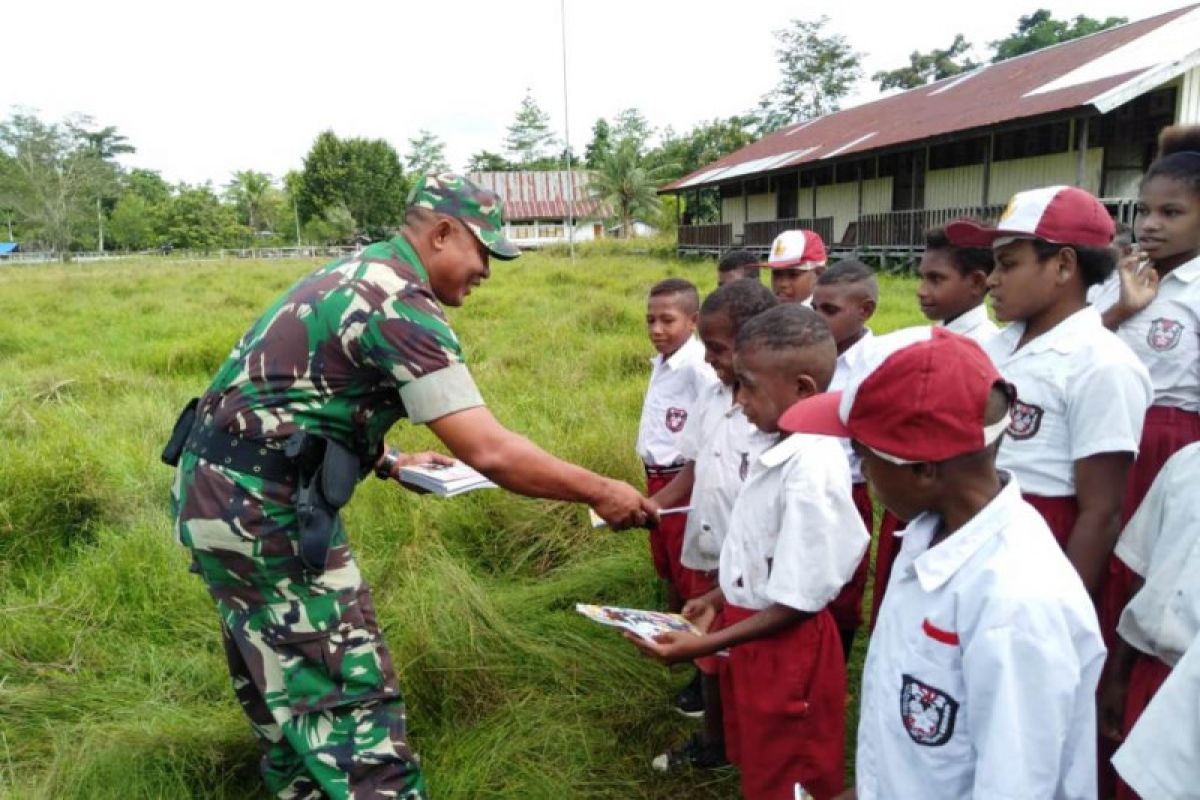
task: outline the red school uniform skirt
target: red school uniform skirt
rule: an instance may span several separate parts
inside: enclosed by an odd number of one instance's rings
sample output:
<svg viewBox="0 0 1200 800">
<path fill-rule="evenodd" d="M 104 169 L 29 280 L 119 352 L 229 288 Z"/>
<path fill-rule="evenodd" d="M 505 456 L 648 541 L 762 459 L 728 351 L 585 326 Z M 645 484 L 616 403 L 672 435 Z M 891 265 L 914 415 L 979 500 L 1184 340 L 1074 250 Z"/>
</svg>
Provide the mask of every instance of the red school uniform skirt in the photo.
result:
<svg viewBox="0 0 1200 800">
<path fill-rule="evenodd" d="M 1178 451 L 1200 439 L 1200 414 L 1163 406 L 1152 406 L 1147 412 L 1137 457 L 1130 472 L 1123 505 L 1122 522 L 1127 524 L 1140 505 L 1165 462 Z M 1111 642 L 1122 611 L 1129 598 L 1134 573 L 1114 554 L 1110 559 L 1099 612 L 1101 626 L 1106 642 Z"/>
<path fill-rule="evenodd" d="M 862 603 L 868 576 L 870 557 L 870 547 L 868 546 L 851 579 L 828 606 L 838 629 L 852 634 L 861 624 L 862 616 Z M 853 501 L 862 519 L 869 536 L 872 534 L 874 518 L 872 501 L 866 483 L 858 483 L 853 486 L 852 495 Z"/>
<path fill-rule="evenodd" d="M 692 570 L 682 565 L 681 559 L 687 514 L 673 514 L 661 518 L 657 526 L 649 531 L 649 544 L 653 563 L 657 574 L 662 579 L 670 582 L 685 600 L 700 596 L 715 587 L 714 573 Z M 646 466 L 647 495 L 653 495 L 669 484 L 680 471 L 680 467 L 660 468 Z M 682 501 L 685 505 L 690 501 L 690 496 Z"/>
<path fill-rule="evenodd" d="M 823 610 L 810 619 L 767 638 L 746 642 L 730 649 L 725 667 L 720 674 L 727 757 L 740 768 L 742 796 L 748 800 L 792 800 L 797 782 L 818 800 L 830 799 L 842 791 L 844 782 L 844 747 L 847 677 L 838 631 L 829 611 Z M 719 624 L 725 628 L 758 612 L 726 604 Z"/>
<path fill-rule="evenodd" d="M 1156 657 L 1143 653 L 1139 653 L 1134 663 L 1130 676 L 1123 723 L 1123 733 L 1126 738 L 1149 703 L 1170 674 L 1172 668 Z M 1121 780 L 1118 775 L 1116 782 L 1116 800 L 1138 800 L 1140 796 Z"/>
<path fill-rule="evenodd" d="M 1023 499 L 1031 505 L 1041 514 L 1061 548 L 1065 551 L 1069 539 L 1078 517 L 1078 504 L 1075 496 L 1050 497 L 1028 494 L 1022 494 Z"/>
</svg>

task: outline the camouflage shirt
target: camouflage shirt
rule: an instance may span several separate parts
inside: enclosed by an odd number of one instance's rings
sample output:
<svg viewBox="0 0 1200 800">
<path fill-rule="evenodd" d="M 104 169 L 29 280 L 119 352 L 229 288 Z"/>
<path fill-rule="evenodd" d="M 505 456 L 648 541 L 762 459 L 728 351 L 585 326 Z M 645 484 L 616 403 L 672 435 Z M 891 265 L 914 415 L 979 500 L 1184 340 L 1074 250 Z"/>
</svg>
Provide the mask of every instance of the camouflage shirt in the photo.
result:
<svg viewBox="0 0 1200 800">
<path fill-rule="evenodd" d="M 430 289 L 427 274 L 412 246 L 402 236 L 372 245 L 359 254 L 328 265 L 303 278 L 274 303 L 239 342 L 216 375 L 199 408 L 204 421 L 252 439 L 282 441 L 299 429 L 333 439 L 363 455 L 378 453 L 387 430 L 403 416 L 419 424 L 484 403 L 466 367 L 460 345 Z"/>
</svg>

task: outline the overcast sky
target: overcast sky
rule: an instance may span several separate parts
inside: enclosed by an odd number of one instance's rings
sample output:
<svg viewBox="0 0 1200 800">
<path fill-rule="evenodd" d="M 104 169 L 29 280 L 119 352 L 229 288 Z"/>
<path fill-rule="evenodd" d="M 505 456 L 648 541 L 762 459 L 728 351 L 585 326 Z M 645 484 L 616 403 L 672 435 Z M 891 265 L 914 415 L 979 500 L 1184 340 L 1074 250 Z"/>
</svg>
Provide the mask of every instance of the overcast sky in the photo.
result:
<svg viewBox="0 0 1200 800">
<path fill-rule="evenodd" d="M 278 176 L 300 165 L 318 132 L 384 138 L 404 156 L 409 138 L 425 127 L 443 138 L 452 167 L 460 169 L 477 149 L 501 150 L 505 131 L 527 89 L 551 116 L 561 138 L 564 119 L 560 0 L 442 0 L 438 2 L 227 0 L 148 2 L 40 0 L 7 5 L 0 14 L 0 114 L 17 105 L 36 109 L 45 120 L 83 112 L 102 125 L 114 125 L 139 149 L 126 163 L 158 170 L 170 181 L 226 183 L 233 170 L 256 169 Z M 794 16 L 830 16 L 830 29 L 844 35 L 861 54 L 865 75 L 906 64 L 910 51 L 946 47 L 960 31 L 975 45 L 978 59 L 987 58 L 987 43 L 1014 31 L 1018 16 L 1046 5 L 1059 17 L 1125 15 L 1138 19 L 1184 5 L 1180 0 L 1144 0 L 1136 4 L 1114 0 L 1029 0 L 1028 4 L 859 0 L 772 2 L 765 0 L 566 0 L 570 135 L 575 152 L 582 152 L 595 119 L 631 106 L 640 108 L 654 126 L 684 130 L 699 121 L 746 111 L 777 82 L 773 32 Z M 866 79 L 848 104 L 873 98 L 875 86 Z"/>
</svg>

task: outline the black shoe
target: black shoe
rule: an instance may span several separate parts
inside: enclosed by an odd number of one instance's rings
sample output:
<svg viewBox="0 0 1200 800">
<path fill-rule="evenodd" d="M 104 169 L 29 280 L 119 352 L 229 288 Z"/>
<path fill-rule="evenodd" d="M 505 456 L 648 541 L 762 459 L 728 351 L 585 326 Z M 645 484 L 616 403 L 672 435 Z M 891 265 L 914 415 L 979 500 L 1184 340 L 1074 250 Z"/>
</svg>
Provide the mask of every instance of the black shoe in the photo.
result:
<svg viewBox="0 0 1200 800">
<path fill-rule="evenodd" d="M 697 734 L 688 739 L 685 743 L 654 758 L 651 763 L 652 768 L 660 772 L 676 772 L 683 769 L 697 769 L 712 770 L 726 768 L 730 766 L 723 752 L 723 747 L 707 745 L 701 741 L 701 737 Z"/>
<path fill-rule="evenodd" d="M 673 700 L 673 707 L 680 713 L 691 718 L 701 718 L 704 714 L 704 703 L 701 679 L 701 673 L 697 670 L 691 682 L 678 693 Z"/>
</svg>

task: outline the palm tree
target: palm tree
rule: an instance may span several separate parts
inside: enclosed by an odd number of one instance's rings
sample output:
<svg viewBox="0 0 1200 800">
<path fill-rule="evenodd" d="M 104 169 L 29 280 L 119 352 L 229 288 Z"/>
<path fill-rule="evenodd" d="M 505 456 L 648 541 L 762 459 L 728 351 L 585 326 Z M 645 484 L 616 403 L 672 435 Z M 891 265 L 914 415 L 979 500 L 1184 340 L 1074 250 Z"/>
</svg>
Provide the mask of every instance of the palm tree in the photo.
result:
<svg viewBox="0 0 1200 800">
<path fill-rule="evenodd" d="M 234 172 L 231 182 L 227 186 L 227 196 L 235 203 L 252 232 L 257 233 L 266 215 L 266 206 L 272 186 L 271 177 L 267 174 L 251 170 Z"/>
<path fill-rule="evenodd" d="M 626 139 L 604 155 L 590 176 L 589 187 L 593 200 L 611 207 L 620 223 L 621 238 L 628 238 L 635 218 L 647 218 L 658 212 L 662 205 L 656 191 L 663 179 L 663 167 L 649 168 L 645 166 L 634 141 Z"/>
</svg>

